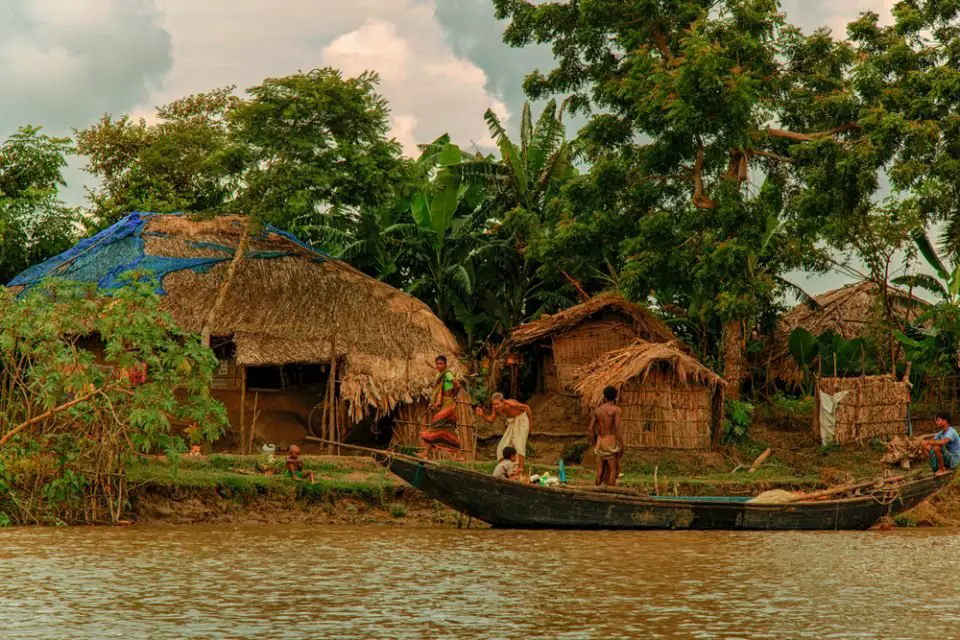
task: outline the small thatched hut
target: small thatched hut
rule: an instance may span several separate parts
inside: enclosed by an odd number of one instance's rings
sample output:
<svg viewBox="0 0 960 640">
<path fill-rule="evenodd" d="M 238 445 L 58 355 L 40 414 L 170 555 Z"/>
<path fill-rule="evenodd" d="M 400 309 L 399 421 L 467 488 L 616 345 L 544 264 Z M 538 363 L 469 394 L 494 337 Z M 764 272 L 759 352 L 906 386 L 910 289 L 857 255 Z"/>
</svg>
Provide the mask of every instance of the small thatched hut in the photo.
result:
<svg viewBox="0 0 960 640">
<path fill-rule="evenodd" d="M 789 347 L 790 336 L 796 328 L 804 328 L 815 337 L 830 332 L 848 340 L 867 336 L 872 323 L 878 319 L 879 305 L 877 286 L 870 282 L 860 282 L 829 291 L 813 298 L 816 305 L 800 304 L 780 317 L 773 340 L 768 350 L 768 372 L 771 377 L 788 383 L 799 384 L 803 379 L 803 373 L 792 356 Z M 916 318 L 927 303 L 905 291 L 891 287 L 887 288 L 897 317 L 901 318 L 905 323 Z"/>
<path fill-rule="evenodd" d="M 629 346 L 605 354 L 579 371 L 573 389 L 581 395 L 584 408 L 589 410 L 603 402 L 603 390 L 611 385 L 619 390 L 618 404 L 623 410 L 624 437 L 628 448 L 706 449 L 716 442 L 723 419 L 725 382 L 712 371 L 672 343 L 653 343 L 638 340 Z"/>
<path fill-rule="evenodd" d="M 630 302 L 618 294 L 607 293 L 596 296 L 585 302 L 552 315 L 548 315 L 515 329 L 510 338 L 510 346 L 515 349 L 533 349 L 539 372 L 539 391 L 548 393 L 568 391 L 575 380 L 575 374 L 579 369 L 607 352 L 624 347 L 639 339 L 651 342 L 664 342 L 675 341 L 676 337 L 665 324 L 648 310 Z"/>
<path fill-rule="evenodd" d="M 250 236 L 246 217 L 224 216 L 202 220 L 180 215 L 134 213 L 70 250 L 20 274 L 8 286 L 24 290 L 51 276 L 95 284 L 103 291 L 122 286 L 121 273 L 138 269 L 151 272 L 158 278 L 163 307 L 182 328 L 210 336 L 210 344 L 221 363 L 214 382 L 214 394 L 225 403 L 232 423 L 242 432 L 256 419 L 256 431 L 279 445 L 297 440 L 308 430 L 341 437 L 356 423 L 394 418 L 402 407 L 418 407 L 428 401 L 435 374 L 432 363 L 437 354 L 448 354 L 452 369 L 460 369 L 456 339 L 424 303 L 312 248 L 286 232 L 267 226 Z M 241 256 L 236 255 L 246 236 L 247 247 Z M 471 423 L 468 403 L 463 418 Z M 408 408 L 407 418 L 417 414 Z"/>
<path fill-rule="evenodd" d="M 908 411 L 910 403 L 910 387 L 908 383 L 897 379 L 891 375 L 879 375 L 848 378 L 820 378 L 817 383 L 816 406 L 813 424 L 814 435 L 825 445 L 865 441 L 875 437 L 886 437 L 906 434 Z"/>
</svg>

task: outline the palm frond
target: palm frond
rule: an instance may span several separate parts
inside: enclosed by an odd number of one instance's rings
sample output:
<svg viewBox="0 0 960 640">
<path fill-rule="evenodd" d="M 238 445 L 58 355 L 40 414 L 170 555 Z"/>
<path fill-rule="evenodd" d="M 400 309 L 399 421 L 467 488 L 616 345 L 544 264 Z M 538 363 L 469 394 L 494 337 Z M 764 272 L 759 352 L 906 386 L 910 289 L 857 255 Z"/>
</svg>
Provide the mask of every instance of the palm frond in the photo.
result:
<svg viewBox="0 0 960 640">
<path fill-rule="evenodd" d="M 813 295 L 810 294 L 799 286 L 780 276 L 774 276 L 774 280 L 782 287 L 794 293 L 800 300 L 804 304 L 809 308 L 814 311 L 818 310 L 820 307 Z"/>
<path fill-rule="evenodd" d="M 499 146 L 502 140 L 509 140 L 509 137 L 500 120 L 498 115 L 493 110 L 488 108 L 484 114 L 484 118 L 488 125 L 491 136 L 495 143 Z"/>
<path fill-rule="evenodd" d="M 950 273 L 945 266 L 932 243 L 926 233 L 918 233 L 913 236 L 913 239 L 923 257 L 931 267 L 943 281 L 950 281 Z"/>
<path fill-rule="evenodd" d="M 531 142 L 528 163 L 532 174 L 540 174 L 549 158 L 555 154 L 564 139 L 565 129 L 563 125 L 556 117 L 556 102 L 552 98 L 545 107 L 534 128 L 533 137 Z"/>
<path fill-rule="evenodd" d="M 947 298 L 947 290 L 940 281 L 936 278 L 927 274 L 916 274 L 914 275 L 906 275 L 897 277 L 892 280 L 893 284 L 903 287 L 914 288 L 920 288 L 935 294 L 943 298 Z"/>
<path fill-rule="evenodd" d="M 527 167 L 528 157 L 528 151 L 533 141 L 534 128 L 533 127 L 531 111 L 529 102 L 525 101 L 522 110 L 520 133 L 520 154 L 523 164 Z"/>
<path fill-rule="evenodd" d="M 457 264 L 450 267 L 450 273 L 451 281 L 458 285 L 463 291 L 469 295 L 472 295 L 473 291 L 473 284 L 472 277 L 463 264 Z"/>
</svg>

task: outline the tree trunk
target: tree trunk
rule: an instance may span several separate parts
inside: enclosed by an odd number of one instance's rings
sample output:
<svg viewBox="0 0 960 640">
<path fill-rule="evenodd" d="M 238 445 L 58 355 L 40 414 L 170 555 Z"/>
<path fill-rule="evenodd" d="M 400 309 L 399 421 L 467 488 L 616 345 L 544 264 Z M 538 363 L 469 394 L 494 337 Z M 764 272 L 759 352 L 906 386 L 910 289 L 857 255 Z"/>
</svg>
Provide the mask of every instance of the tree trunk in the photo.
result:
<svg viewBox="0 0 960 640">
<path fill-rule="evenodd" d="M 733 399 L 739 399 L 741 385 L 746 376 L 747 368 L 744 339 L 743 322 L 739 320 L 732 320 L 727 322 L 724 328 L 724 371 L 723 376 L 727 382 L 726 397 Z"/>
</svg>

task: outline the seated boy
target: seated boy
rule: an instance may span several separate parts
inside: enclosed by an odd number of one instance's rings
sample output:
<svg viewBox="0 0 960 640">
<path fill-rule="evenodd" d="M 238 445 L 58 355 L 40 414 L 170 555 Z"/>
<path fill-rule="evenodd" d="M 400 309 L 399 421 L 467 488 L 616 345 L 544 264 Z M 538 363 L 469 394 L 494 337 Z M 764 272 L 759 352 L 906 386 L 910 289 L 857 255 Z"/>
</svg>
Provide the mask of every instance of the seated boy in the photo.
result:
<svg viewBox="0 0 960 640">
<path fill-rule="evenodd" d="M 517 452 L 514 447 L 508 446 L 503 449 L 502 458 L 493 472 L 494 478 L 514 480 L 518 475 L 520 470 L 517 464 Z"/>
<path fill-rule="evenodd" d="M 932 439 L 924 440 L 922 444 L 924 452 L 928 454 L 932 470 L 939 474 L 946 473 L 957 466 L 960 461 L 960 436 L 950 424 L 951 416 L 946 412 L 938 412 L 935 418 L 935 424 L 940 430 Z"/>
<path fill-rule="evenodd" d="M 296 481 L 303 481 L 309 479 L 310 483 L 315 483 L 315 478 L 313 472 L 303 472 L 303 463 L 300 458 L 301 450 L 297 445 L 292 445 L 289 450 L 289 456 L 286 460 L 286 472 Z"/>
</svg>

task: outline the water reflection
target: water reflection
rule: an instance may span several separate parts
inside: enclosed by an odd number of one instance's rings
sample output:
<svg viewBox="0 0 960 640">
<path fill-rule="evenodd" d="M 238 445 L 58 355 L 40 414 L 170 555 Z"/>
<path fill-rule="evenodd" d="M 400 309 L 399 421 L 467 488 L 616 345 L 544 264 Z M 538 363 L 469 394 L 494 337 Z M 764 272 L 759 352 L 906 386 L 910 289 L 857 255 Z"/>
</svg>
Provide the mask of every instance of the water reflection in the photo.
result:
<svg viewBox="0 0 960 640">
<path fill-rule="evenodd" d="M 958 624 L 953 558 L 960 550 L 960 534 L 947 531 L 869 533 L 521 532 L 482 530 L 360 528 L 187 527 L 126 529 L 13 530 L 0 533 L 0 616 L 3 638 L 478 638 L 771 638 L 943 638 Z"/>
</svg>

